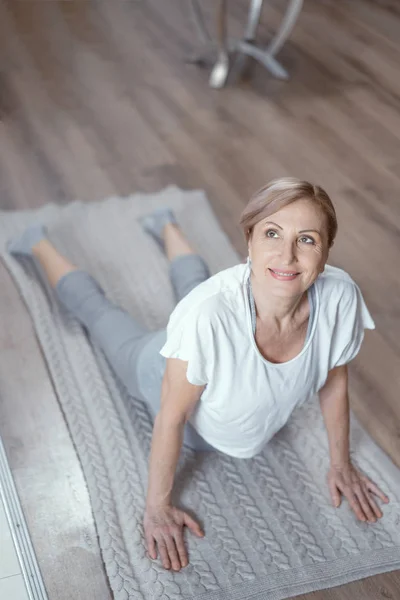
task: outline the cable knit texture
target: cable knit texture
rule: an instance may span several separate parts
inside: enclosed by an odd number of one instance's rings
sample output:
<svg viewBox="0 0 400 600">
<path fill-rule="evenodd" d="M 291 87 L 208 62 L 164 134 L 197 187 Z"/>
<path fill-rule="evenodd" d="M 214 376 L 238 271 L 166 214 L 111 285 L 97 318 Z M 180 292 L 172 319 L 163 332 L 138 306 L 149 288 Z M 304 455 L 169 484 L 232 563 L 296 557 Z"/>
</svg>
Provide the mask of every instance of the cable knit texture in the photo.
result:
<svg viewBox="0 0 400 600">
<path fill-rule="evenodd" d="M 106 570 L 116 600 L 277 600 L 319 589 L 327 588 L 400 567 L 400 472 L 353 418 L 352 423 L 352 447 L 356 461 L 392 499 L 384 509 L 384 518 L 372 526 L 356 521 L 346 501 L 338 510 L 331 506 L 326 481 L 328 462 L 327 442 L 317 400 L 311 400 L 297 412 L 260 455 L 250 460 L 237 460 L 217 452 L 198 455 L 185 449 L 178 465 L 175 496 L 180 505 L 191 509 L 205 526 L 204 540 L 187 534 L 191 565 L 179 573 L 169 572 L 146 557 L 142 524 L 152 426 L 146 406 L 129 396 L 112 373 L 99 349 L 93 347 L 79 324 L 60 307 L 31 258 L 16 259 L 6 253 L 6 240 L 21 233 L 30 222 L 44 222 L 49 236 L 62 253 L 95 276 L 110 297 L 152 329 L 164 326 L 173 307 L 173 294 L 168 277 L 167 261 L 156 244 L 142 229 L 136 219 L 161 206 L 172 207 L 183 229 L 214 272 L 233 265 L 239 260 L 217 222 L 203 193 L 170 187 L 157 194 L 140 194 L 88 204 L 75 202 L 63 207 L 48 205 L 36 211 L 0 212 L 0 250 L 32 317 L 86 480 Z"/>
</svg>

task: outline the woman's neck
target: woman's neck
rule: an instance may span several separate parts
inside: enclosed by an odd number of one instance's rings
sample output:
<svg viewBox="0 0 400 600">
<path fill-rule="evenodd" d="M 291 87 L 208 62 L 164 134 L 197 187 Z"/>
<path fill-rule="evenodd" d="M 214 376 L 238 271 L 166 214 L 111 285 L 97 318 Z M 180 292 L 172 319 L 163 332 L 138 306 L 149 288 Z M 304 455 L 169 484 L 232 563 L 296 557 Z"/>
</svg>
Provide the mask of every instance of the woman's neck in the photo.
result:
<svg viewBox="0 0 400 600">
<path fill-rule="evenodd" d="M 264 325 L 272 325 L 280 331 L 293 327 L 294 323 L 302 324 L 309 317 L 309 308 L 307 291 L 298 296 L 288 298 L 272 294 L 266 287 L 259 284 L 251 273 L 251 283 L 253 295 L 255 303 L 257 317 Z"/>
</svg>

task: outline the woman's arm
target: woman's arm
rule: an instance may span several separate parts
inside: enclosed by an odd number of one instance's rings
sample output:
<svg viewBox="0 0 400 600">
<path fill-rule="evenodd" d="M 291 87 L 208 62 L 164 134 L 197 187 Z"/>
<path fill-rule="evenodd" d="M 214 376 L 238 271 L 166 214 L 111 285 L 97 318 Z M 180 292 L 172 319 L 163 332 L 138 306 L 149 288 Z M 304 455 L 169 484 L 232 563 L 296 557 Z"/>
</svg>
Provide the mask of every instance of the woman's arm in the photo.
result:
<svg viewBox="0 0 400 600">
<path fill-rule="evenodd" d="M 349 435 L 349 410 L 348 387 L 348 374 L 347 365 L 333 368 L 329 373 L 325 384 L 319 392 L 320 404 L 328 436 L 331 467 L 340 467 L 350 462 Z"/>
<path fill-rule="evenodd" d="M 182 445 L 184 426 L 200 397 L 204 387 L 193 385 L 186 379 L 187 363 L 178 359 L 168 359 L 162 386 L 161 408 L 155 420 L 154 426 L 150 459 L 148 491 L 144 524 L 147 545 L 151 558 L 157 558 L 157 547 L 164 567 L 178 570 L 188 564 L 188 558 L 183 539 L 183 526 L 188 526 L 198 537 L 203 535 L 200 526 L 186 513 L 172 506 L 171 498 L 176 468 Z"/>
<path fill-rule="evenodd" d="M 328 436 L 330 459 L 331 464 L 328 476 L 328 483 L 334 506 L 339 507 L 341 500 L 341 493 L 347 498 L 352 509 L 360 520 L 374 522 L 383 515 L 381 511 L 371 496 L 371 492 L 385 502 L 390 501 L 374 483 L 356 469 L 351 463 L 349 443 L 350 417 L 348 390 L 348 373 L 347 364 L 335 368 L 330 371 L 326 382 L 319 392 L 320 404 Z"/>
</svg>

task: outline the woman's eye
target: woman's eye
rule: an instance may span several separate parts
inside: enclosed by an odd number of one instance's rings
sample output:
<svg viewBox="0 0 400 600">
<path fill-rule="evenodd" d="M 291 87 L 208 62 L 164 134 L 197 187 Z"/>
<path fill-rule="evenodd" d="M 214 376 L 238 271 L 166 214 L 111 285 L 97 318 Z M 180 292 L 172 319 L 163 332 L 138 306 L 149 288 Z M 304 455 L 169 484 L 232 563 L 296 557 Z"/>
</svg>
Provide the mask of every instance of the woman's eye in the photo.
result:
<svg viewBox="0 0 400 600">
<path fill-rule="evenodd" d="M 315 243 L 314 239 L 308 236 L 303 236 L 298 240 L 302 243 L 308 244 L 312 244 L 311 245 Z"/>
<path fill-rule="evenodd" d="M 266 231 L 266 237 L 270 238 L 274 238 L 278 237 L 278 235 L 276 231 L 271 229 Z"/>
</svg>

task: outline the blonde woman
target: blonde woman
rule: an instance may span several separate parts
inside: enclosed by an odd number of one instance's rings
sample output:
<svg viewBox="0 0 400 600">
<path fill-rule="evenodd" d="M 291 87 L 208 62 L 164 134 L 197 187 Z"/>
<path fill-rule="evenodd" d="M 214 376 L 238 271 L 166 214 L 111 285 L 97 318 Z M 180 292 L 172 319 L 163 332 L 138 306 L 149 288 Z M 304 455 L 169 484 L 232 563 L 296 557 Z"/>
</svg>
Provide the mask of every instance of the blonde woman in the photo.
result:
<svg viewBox="0 0 400 600">
<path fill-rule="evenodd" d="M 327 193 L 318 186 L 293 178 L 274 180 L 256 193 L 245 208 L 241 220 L 248 247 L 248 260 L 211 277 L 202 258 L 194 252 L 180 230 L 170 209 L 160 210 L 142 220 L 142 225 L 166 253 L 170 261 L 171 277 L 178 303 L 170 318 L 166 331 L 149 332 L 124 311 L 111 303 L 93 278 L 70 263 L 49 243 L 42 225 L 32 226 L 8 246 L 11 254 L 33 256 L 41 264 L 59 299 L 83 325 L 104 352 L 115 372 L 132 396 L 146 401 L 154 417 L 154 424 L 144 527 L 149 556 L 155 560 L 159 554 L 164 568 L 178 570 L 189 563 L 183 537 L 184 525 L 198 536 L 204 535 L 197 521 L 170 502 L 178 458 L 183 443 L 197 451 L 219 451 L 241 459 L 255 456 L 287 421 L 295 408 L 318 393 L 328 436 L 330 452 L 329 488 L 334 506 L 339 506 L 343 494 L 359 520 L 373 522 L 383 515 L 374 497 L 388 503 L 387 498 L 370 479 L 358 471 L 351 462 L 349 448 L 349 413 L 347 364 L 358 354 L 366 329 L 375 328 L 358 286 L 345 271 L 326 265 L 337 231 L 335 210 Z"/>
</svg>

